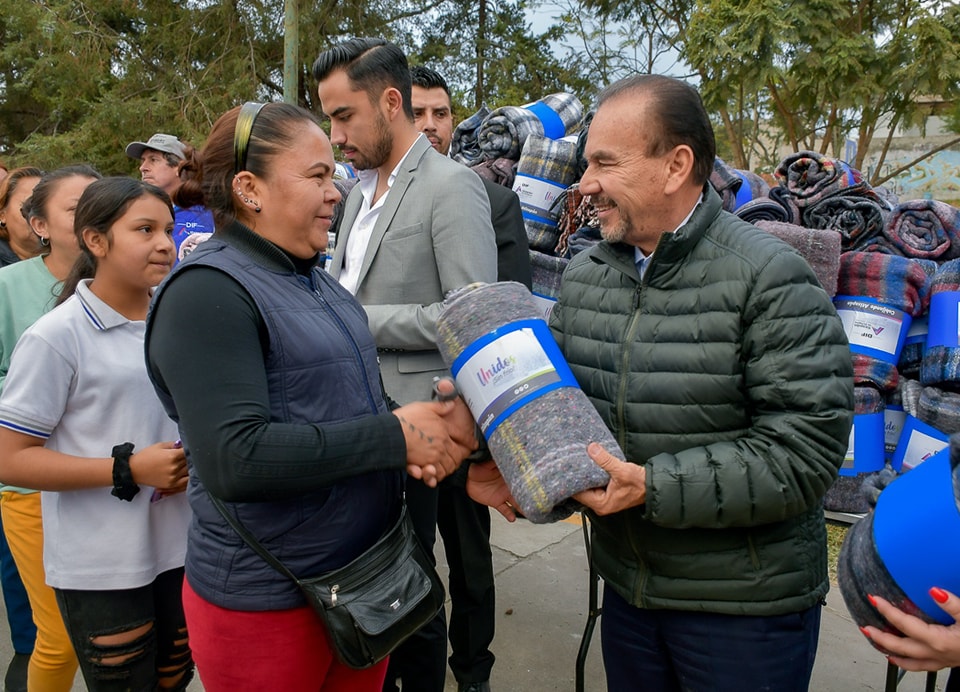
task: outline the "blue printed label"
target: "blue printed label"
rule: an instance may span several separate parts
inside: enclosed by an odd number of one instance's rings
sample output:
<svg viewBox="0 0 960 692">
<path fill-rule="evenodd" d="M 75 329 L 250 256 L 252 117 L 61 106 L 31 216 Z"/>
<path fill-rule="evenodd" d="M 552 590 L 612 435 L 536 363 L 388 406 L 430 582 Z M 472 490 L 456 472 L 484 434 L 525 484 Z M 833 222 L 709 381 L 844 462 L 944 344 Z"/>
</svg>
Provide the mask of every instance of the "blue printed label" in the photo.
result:
<svg viewBox="0 0 960 692">
<path fill-rule="evenodd" d="M 913 469 L 949 445 L 949 435 L 923 422 L 911 415 L 907 414 L 891 464 L 892 468 L 897 472 Z"/>
<path fill-rule="evenodd" d="M 884 464 L 884 416 L 882 412 L 871 414 L 865 414 L 855 415 L 853 425 L 850 432 L 847 452 L 839 472 L 840 476 L 854 476 L 860 473 L 866 473 L 881 470 Z"/>
<path fill-rule="evenodd" d="M 911 321 L 911 316 L 901 310 L 882 304 L 871 298 L 863 297 L 837 296 L 834 300 L 834 304 L 843 324 L 850 346 L 851 352 L 867 355 L 890 364 L 897 364 Z"/>
<path fill-rule="evenodd" d="M 927 348 L 938 346 L 954 348 L 960 345 L 960 292 L 946 291 L 933 294 L 930 299 L 929 318 L 929 332 L 927 336 Z"/>
<path fill-rule="evenodd" d="M 485 436 L 489 439 L 497 427 L 513 412 L 550 391 L 563 387 L 579 387 L 544 321 L 538 319 L 517 321 L 503 326 L 478 339 L 455 360 L 451 369 L 462 395 Z"/>
</svg>

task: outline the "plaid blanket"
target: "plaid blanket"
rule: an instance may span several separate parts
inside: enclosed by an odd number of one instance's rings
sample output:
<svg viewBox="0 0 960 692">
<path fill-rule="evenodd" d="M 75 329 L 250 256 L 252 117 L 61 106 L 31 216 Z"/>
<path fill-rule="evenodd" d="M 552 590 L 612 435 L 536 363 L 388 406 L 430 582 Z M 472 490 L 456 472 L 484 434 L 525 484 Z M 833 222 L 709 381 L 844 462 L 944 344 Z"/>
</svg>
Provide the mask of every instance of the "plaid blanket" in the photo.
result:
<svg viewBox="0 0 960 692">
<path fill-rule="evenodd" d="M 771 187 L 759 176 L 752 172 L 735 169 L 720 158 L 716 157 L 714 163 L 713 171 L 708 180 L 721 197 L 724 210 L 733 212 L 754 200 L 766 197 Z"/>
<path fill-rule="evenodd" d="M 557 203 L 562 194 L 576 179 L 576 143 L 565 140 L 553 140 L 537 134 L 530 134 L 526 140 L 519 162 L 513 189 L 519 196 L 530 249 L 552 253 L 558 241 L 557 221 L 561 210 L 557 208 Z"/>
<path fill-rule="evenodd" d="M 842 192 L 851 193 L 869 194 L 870 187 L 860 172 L 845 162 L 810 151 L 801 151 L 787 157 L 780 163 L 775 171 L 775 176 L 780 186 L 786 188 L 800 208 L 805 207 L 825 198 Z"/>
<path fill-rule="evenodd" d="M 490 113 L 489 109 L 484 105 L 475 113 L 459 123 L 453 132 L 450 148 L 450 156 L 455 160 L 466 165 L 471 166 L 479 162 L 482 158 L 479 143 L 477 137 L 478 130 L 483 121 Z"/>
<path fill-rule="evenodd" d="M 492 111 L 482 122 L 476 134 L 483 159 L 503 157 L 518 160 L 528 136 L 534 134 L 553 139 L 558 139 L 573 133 L 579 128 L 583 115 L 583 105 L 574 95 L 562 92 L 549 95 L 534 103 L 519 107 L 507 106 Z"/>
<path fill-rule="evenodd" d="M 900 203 L 887 217 L 881 233 L 888 244 L 901 254 L 910 257 L 932 259 L 942 262 L 960 257 L 960 210 L 946 203 L 934 200 L 914 200 Z"/>
</svg>

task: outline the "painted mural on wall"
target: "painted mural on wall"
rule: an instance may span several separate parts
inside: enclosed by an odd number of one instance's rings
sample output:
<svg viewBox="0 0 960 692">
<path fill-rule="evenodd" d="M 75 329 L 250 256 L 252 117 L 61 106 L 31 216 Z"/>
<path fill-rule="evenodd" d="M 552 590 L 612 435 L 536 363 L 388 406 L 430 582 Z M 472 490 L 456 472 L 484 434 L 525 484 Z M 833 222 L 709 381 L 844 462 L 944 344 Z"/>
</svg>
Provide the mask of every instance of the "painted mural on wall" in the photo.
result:
<svg viewBox="0 0 960 692">
<path fill-rule="evenodd" d="M 960 206 L 960 151 L 944 150 L 915 165 L 908 171 L 883 184 L 903 200 L 928 198 L 946 202 Z M 900 150 L 888 152 L 887 159 L 881 170 L 881 175 L 889 172 L 917 157 L 920 152 Z M 873 172 L 868 164 L 867 171 Z"/>
</svg>

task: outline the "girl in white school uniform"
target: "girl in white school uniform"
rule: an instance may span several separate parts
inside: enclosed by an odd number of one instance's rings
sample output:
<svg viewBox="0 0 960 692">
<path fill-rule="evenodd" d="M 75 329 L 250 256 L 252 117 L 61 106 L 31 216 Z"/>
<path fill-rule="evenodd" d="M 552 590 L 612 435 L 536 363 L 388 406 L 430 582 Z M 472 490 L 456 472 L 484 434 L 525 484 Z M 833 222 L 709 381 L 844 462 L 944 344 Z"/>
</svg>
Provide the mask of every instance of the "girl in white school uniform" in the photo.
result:
<svg viewBox="0 0 960 692">
<path fill-rule="evenodd" d="M 0 475 L 6 482 L 42 490 L 45 579 L 53 588 L 89 691 L 184 690 L 194 673 L 180 597 L 189 511 L 183 492 L 187 477 L 184 453 L 175 442 L 178 431 L 163 410 L 147 376 L 143 351 L 145 319 L 152 291 L 174 264 L 173 213 L 169 197 L 157 187 L 129 178 L 105 178 L 87 187 L 75 211 L 75 227 L 82 253 L 62 292 L 59 305 L 25 332 L 16 347 L 0 402 Z"/>
</svg>

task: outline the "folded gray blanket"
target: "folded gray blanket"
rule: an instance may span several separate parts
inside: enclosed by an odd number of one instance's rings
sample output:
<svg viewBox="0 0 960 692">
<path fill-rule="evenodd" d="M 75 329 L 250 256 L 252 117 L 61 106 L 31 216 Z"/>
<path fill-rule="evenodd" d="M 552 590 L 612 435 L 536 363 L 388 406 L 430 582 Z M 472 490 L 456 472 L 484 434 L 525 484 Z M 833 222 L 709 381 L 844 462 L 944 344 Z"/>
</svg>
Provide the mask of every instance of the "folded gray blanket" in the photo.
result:
<svg viewBox="0 0 960 692">
<path fill-rule="evenodd" d="M 576 180 L 576 143 L 565 140 L 554 140 L 532 133 L 525 142 L 512 188 L 519 197 L 530 249 L 552 252 L 559 241 L 558 220 L 565 207 L 557 204 L 567 187 Z"/>
<path fill-rule="evenodd" d="M 802 227 L 793 224 L 768 221 L 758 221 L 754 224 L 759 228 L 778 237 L 796 250 L 810 265 L 824 290 L 832 297 L 836 295 L 839 275 L 841 247 L 840 237 L 836 233 Z"/>
<path fill-rule="evenodd" d="M 482 160 L 482 154 L 477 137 L 479 128 L 483 121 L 490 113 L 489 109 L 484 105 L 478 111 L 459 123 L 453 133 L 450 148 L 450 156 L 455 160 L 468 166 L 472 166 Z"/>
<path fill-rule="evenodd" d="M 568 500 L 579 491 L 607 485 L 610 477 L 587 456 L 586 448 L 590 442 L 598 442 L 619 459 L 624 458 L 614 438 L 570 372 L 530 292 L 517 282 L 501 282 L 493 284 L 473 284 L 449 295 L 437 320 L 438 349 L 456 378 L 458 386 L 486 438 L 492 455 L 522 513 L 532 522 L 543 523 L 565 517 L 574 509 Z"/>
<path fill-rule="evenodd" d="M 518 160 L 527 138 L 532 134 L 558 139 L 573 133 L 579 128 L 583 115 L 583 105 L 574 95 L 560 92 L 551 94 L 536 102 L 522 106 L 506 106 L 492 111 L 482 122 L 477 133 L 479 148 L 484 159 L 503 157 Z"/>
<path fill-rule="evenodd" d="M 760 221 L 791 223 L 793 218 L 789 209 L 780 202 L 770 197 L 770 196 L 756 198 L 737 208 L 734 212 L 737 216 L 748 222 L 755 224 Z"/>
</svg>

